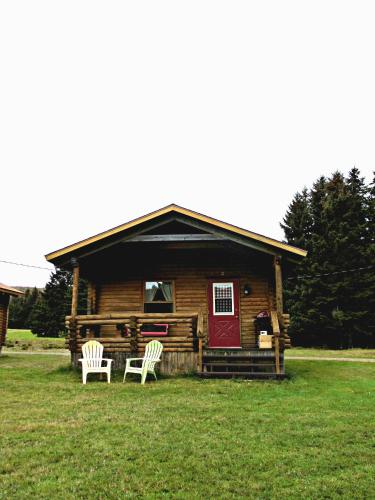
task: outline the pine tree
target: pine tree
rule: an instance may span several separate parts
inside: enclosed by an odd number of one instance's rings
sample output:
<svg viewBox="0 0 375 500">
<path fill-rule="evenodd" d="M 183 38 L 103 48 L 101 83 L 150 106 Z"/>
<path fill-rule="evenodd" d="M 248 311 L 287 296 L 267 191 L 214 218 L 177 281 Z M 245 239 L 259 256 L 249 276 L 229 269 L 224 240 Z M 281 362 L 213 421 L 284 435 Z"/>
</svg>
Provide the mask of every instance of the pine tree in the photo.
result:
<svg viewBox="0 0 375 500">
<path fill-rule="evenodd" d="M 289 281 L 286 292 L 286 298 L 292 318 L 291 332 L 294 341 L 334 347 L 351 347 L 355 345 L 369 345 L 374 342 L 375 334 L 374 327 L 375 319 L 373 274 L 358 272 L 341 273 L 345 270 L 368 266 L 372 245 L 373 231 L 370 227 L 371 216 L 375 220 L 374 200 L 375 188 L 370 193 L 358 169 L 353 168 L 346 179 L 340 172 L 336 172 L 328 179 L 321 177 L 305 195 L 303 212 L 310 214 L 308 219 L 301 218 L 300 195 L 296 195 L 285 217 L 282 225 L 288 242 L 294 244 L 299 240 L 308 251 L 308 256 L 295 271 L 302 278 Z"/>
<path fill-rule="evenodd" d="M 284 231 L 288 243 L 295 246 L 309 250 L 311 242 L 313 220 L 311 210 L 311 195 L 306 188 L 301 193 L 297 193 L 289 206 L 285 216 L 281 225 Z M 298 337 L 300 332 L 304 330 L 305 334 L 302 340 L 307 340 L 308 320 L 307 311 L 308 291 L 304 284 L 298 280 L 289 281 L 285 280 L 285 297 L 286 307 L 290 314 L 293 320 L 289 332 L 292 338 Z M 310 259 L 304 259 L 297 267 L 295 273 L 299 275 L 308 275 L 310 272 Z"/>
<path fill-rule="evenodd" d="M 368 241 L 366 254 L 367 260 L 367 265 L 370 269 L 367 270 L 365 274 L 367 282 L 367 288 L 369 297 L 368 306 L 368 321 L 369 331 L 367 338 L 370 336 L 372 340 L 372 347 L 375 346 L 375 300 L 375 173 L 374 171 L 372 183 L 368 186 L 367 209 L 367 232 L 368 230 L 367 241 Z"/>
<path fill-rule="evenodd" d="M 324 325 L 326 317 L 322 307 L 325 294 L 324 283 L 316 275 L 324 272 L 317 263 L 316 256 L 325 252 L 323 207 L 326 199 L 326 190 L 327 180 L 322 176 L 314 184 L 310 192 L 305 190 L 304 203 L 304 212 L 309 214 L 308 218 L 304 218 L 304 224 L 299 223 L 297 227 L 298 234 L 304 233 L 304 237 L 300 237 L 301 246 L 308 251 L 308 256 L 295 268 L 295 275 L 304 277 L 302 278 L 287 280 L 286 294 L 286 305 L 292 319 L 290 334 L 294 344 L 316 345 L 320 342 L 317 325 Z M 284 219 L 284 230 L 289 244 L 296 244 L 296 239 L 289 236 L 295 232 L 294 226 L 296 222 L 295 218 L 288 214 L 288 219 Z M 289 207 L 289 211 L 294 210 L 297 205 L 293 204 Z M 285 227 L 287 220 L 289 227 Z"/>
<path fill-rule="evenodd" d="M 343 347 L 352 347 L 354 343 L 358 343 L 363 327 L 361 319 L 365 314 L 363 310 L 365 301 L 363 284 L 358 273 L 342 273 L 342 271 L 365 266 L 366 262 L 365 258 L 366 216 L 366 187 L 357 169 L 352 169 L 347 179 L 340 173 L 336 172 L 330 180 L 327 186 L 327 196 L 325 208 L 326 226 L 326 244 L 327 250 L 324 256 L 328 272 L 335 273 L 326 279 L 327 285 L 326 314 L 331 313 L 330 330 L 334 339 L 335 343 Z"/>
<path fill-rule="evenodd" d="M 24 295 L 17 297 L 12 298 L 10 303 L 9 310 L 9 325 L 11 328 L 28 329 L 30 328 L 30 321 L 32 312 L 35 305 L 38 299 L 39 295 L 39 291 L 36 287 L 32 288 L 34 289 L 28 288 L 24 291 Z"/>
<path fill-rule="evenodd" d="M 72 275 L 70 272 L 57 269 L 51 276 L 49 281 L 35 306 L 31 319 L 31 330 L 39 336 L 52 337 L 57 337 L 63 335 L 65 331 L 65 316 L 70 314 Z M 87 294 L 87 283 L 80 279 L 78 312 L 82 313 L 86 312 L 87 302 L 86 298 Z"/>
<path fill-rule="evenodd" d="M 308 190 L 305 188 L 301 193 L 297 193 L 289 206 L 286 214 L 281 225 L 285 233 L 286 238 L 289 244 L 302 248 L 306 248 L 308 246 L 311 235 L 312 218 L 311 214 Z"/>
</svg>

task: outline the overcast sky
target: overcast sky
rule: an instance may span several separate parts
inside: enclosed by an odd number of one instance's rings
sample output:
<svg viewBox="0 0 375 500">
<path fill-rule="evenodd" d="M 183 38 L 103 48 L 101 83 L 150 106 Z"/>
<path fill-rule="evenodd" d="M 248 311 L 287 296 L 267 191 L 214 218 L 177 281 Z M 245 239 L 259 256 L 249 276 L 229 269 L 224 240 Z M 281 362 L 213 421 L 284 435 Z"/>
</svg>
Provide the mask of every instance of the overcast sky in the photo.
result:
<svg viewBox="0 0 375 500">
<path fill-rule="evenodd" d="M 0 3 L 0 180 L 1 226 L 0 259 L 49 267 L 43 256 L 49 252 L 173 202 L 278 239 L 283 237 L 279 223 L 295 192 L 310 184 L 320 175 L 357 166 L 369 181 L 375 166 L 375 142 L 374 1 L 222 1 L 218 0 L 126 1 L 29 1 L 5 0 Z M 0 263 L 0 281 L 12 285 L 42 286 L 49 277 L 48 271 L 27 269 Z"/>
</svg>

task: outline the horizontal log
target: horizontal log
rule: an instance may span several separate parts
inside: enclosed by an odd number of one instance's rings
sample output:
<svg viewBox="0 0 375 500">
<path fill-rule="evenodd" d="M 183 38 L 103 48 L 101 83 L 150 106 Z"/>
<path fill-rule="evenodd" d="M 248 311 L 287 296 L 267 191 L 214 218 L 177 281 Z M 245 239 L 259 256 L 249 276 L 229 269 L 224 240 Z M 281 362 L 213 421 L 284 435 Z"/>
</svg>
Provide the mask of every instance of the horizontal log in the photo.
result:
<svg viewBox="0 0 375 500">
<path fill-rule="evenodd" d="M 175 335 L 179 336 L 189 334 L 191 335 L 193 331 L 193 328 L 190 326 L 186 326 L 181 328 L 175 327 L 173 327 L 169 328 L 168 333 L 168 335 Z M 142 326 L 136 328 L 138 334 L 141 334 L 142 328 Z M 164 335 L 160 335 L 158 336 L 162 336 Z"/>
<path fill-rule="evenodd" d="M 80 326 L 101 325 L 110 325 L 123 324 L 127 326 L 130 326 L 129 318 L 125 319 L 108 319 L 94 320 L 90 319 L 86 320 L 82 319 L 77 320 L 77 325 Z"/>
<path fill-rule="evenodd" d="M 163 349 L 163 352 L 194 352 L 193 348 L 186 347 L 176 348 L 170 348 L 168 347 Z M 141 358 L 144 352 L 144 349 L 140 348 L 139 350 L 138 348 L 137 356 L 135 356 L 136 358 L 139 354 Z"/>
<path fill-rule="evenodd" d="M 193 347 L 192 343 L 188 343 L 184 344 L 163 344 L 163 350 L 166 349 L 172 349 L 176 350 L 183 349 L 193 349 Z M 138 349 L 144 350 L 146 348 L 146 344 L 140 345 L 138 343 Z"/>
<path fill-rule="evenodd" d="M 77 341 L 83 342 L 87 340 L 95 340 L 99 342 L 121 342 L 126 343 L 130 341 L 131 337 L 123 337 L 119 336 L 97 337 L 90 339 L 86 337 L 77 336 Z M 66 338 L 68 341 L 71 337 L 68 335 Z"/>
<path fill-rule="evenodd" d="M 168 343 L 174 343 L 177 345 L 185 343 L 190 343 L 191 345 L 194 341 L 193 337 L 188 338 L 184 337 L 178 338 L 173 338 L 169 340 L 166 340 L 165 337 L 138 337 L 137 342 L 139 345 L 148 343 L 153 340 L 157 340 L 163 344 Z M 112 338 L 106 338 L 102 339 L 94 338 L 77 338 L 77 344 L 82 345 L 88 341 L 93 340 L 97 341 L 104 345 L 108 345 L 116 343 L 116 344 L 127 345 L 131 343 L 132 338 L 128 337 L 125 341 L 119 337 L 118 339 Z M 69 338 L 64 341 L 67 345 L 70 339 Z"/>
<path fill-rule="evenodd" d="M 168 319 L 185 318 L 189 316 L 195 317 L 199 316 L 197 311 L 192 311 L 169 313 L 145 313 L 137 311 L 127 311 L 125 312 L 109 313 L 105 314 L 85 315 L 77 315 L 76 318 L 77 321 L 84 320 L 97 320 L 124 319 L 128 319 L 133 316 L 139 319 Z M 71 316 L 66 316 L 66 320 L 69 321 L 71 318 Z"/>
<path fill-rule="evenodd" d="M 169 322 L 177 324 L 182 323 L 190 323 L 192 322 L 192 318 L 188 317 L 184 318 L 175 318 L 169 317 L 171 318 L 167 318 L 163 319 L 164 322 L 169 323 Z M 156 322 L 155 319 L 147 319 L 139 318 L 139 320 L 138 322 L 140 325 L 145 324 L 151 324 Z"/>
<path fill-rule="evenodd" d="M 149 342 L 155 339 L 164 342 L 192 342 L 195 337 L 183 335 L 179 336 L 147 336 L 137 335 L 137 341 L 142 343 Z M 83 343 L 89 340 L 95 340 L 103 344 L 115 342 L 116 343 L 129 343 L 133 338 L 130 336 L 124 337 L 118 336 L 120 337 L 98 337 L 94 338 L 78 337 L 77 342 Z M 65 340 L 70 340 L 71 336 L 67 336 Z"/>
<path fill-rule="evenodd" d="M 184 341 L 193 341 L 193 336 L 189 337 L 185 335 L 177 336 L 147 336 L 137 335 L 137 341 L 140 342 L 148 342 L 155 339 L 159 341 L 179 342 Z"/>
<path fill-rule="evenodd" d="M 183 347 L 179 349 L 175 348 L 165 348 L 164 347 L 163 352 L 194 352 L 194 348 L 185 347 Z M 129 349 L 119 348 L 109 348 L 104 351 L 110 353 L 115 352 L 120 352 L 131 353 L 130 347 Z M 138 349 L 138 351 L 131 356 L 128 357 L 142 357 L 144 354 L 144 349 Z M 81 353 L 80 349 L 73 352 Z"/>
</svg>

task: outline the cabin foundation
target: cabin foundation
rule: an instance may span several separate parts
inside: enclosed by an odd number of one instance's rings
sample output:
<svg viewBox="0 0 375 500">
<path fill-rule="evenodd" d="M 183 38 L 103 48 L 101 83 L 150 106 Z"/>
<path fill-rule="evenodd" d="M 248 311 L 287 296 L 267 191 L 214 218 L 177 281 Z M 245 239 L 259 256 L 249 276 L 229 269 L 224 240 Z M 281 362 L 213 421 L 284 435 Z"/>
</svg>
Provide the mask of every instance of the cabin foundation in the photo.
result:
<svg viewBox="0 0 375 500">
<path fill-rule="evenodd" d="M 198 369 L 198 352 L 164 352 L 161 361 L 156 368 L 157 373 L 158 371 L 163 375 L 167 375 L 190 374 L 197 373 Z M 113 360 L 112 366 L 114 370 L 119 370 L 123 371 L 125 368 L 127 358 L 139 357 L 137 355 L 127 352 L 113 352 L 105 351 L 104 356 Z M 81 352 L 71 353 L 72 366 L 78 369 L 80 368 L 80 364 L 78 360 L 81 356 Z"/>
</svg>

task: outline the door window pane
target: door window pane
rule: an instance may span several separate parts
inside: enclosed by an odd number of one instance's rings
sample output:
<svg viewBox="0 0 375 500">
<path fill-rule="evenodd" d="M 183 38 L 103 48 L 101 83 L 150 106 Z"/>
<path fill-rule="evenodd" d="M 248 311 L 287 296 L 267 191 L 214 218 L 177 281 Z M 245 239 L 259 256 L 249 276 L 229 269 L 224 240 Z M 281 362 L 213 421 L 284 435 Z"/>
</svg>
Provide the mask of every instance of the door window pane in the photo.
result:
<svg viewBox="0 0 375 500">
<path fill-rule="evenodd" d="M 233 283 L 214 283 L 213 286 L 214 315 L 230 315 L 234 313 L 233 308 Z"/>
</svg>

